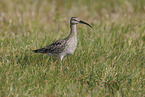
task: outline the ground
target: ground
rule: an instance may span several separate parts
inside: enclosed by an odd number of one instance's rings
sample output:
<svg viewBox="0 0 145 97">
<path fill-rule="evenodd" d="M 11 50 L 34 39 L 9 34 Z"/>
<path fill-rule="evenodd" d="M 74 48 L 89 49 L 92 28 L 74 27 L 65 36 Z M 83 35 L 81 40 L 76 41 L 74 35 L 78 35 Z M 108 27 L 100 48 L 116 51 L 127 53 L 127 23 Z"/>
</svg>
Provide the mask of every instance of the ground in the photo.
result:
<svg viewBox="0 0 145 97">
<path fill-rule="evenodd" d="M 71 0 L 21 0 L 0 0 L 0 97 L 13 96 L 47 96 L 72 96 L 70 97 L 78 96 L 82 97 L 86 96 L 99 97 L 103 96 L 128 97 L 141 97 L 145 96 L 145 47 L 145 0 Z M 70 28 L 69 21 L 72 16 L 78 17 L 80 19 L 85 21 L 93 26 L 93 30 L 85 25 L 79 24 L 77 25 L 78 39 L 78 44 L 74 54 L 64 58 L 62 62 L 62 71 L 60 68 L 59 59 L 48 56 L 44 54 L 34 54 L 31 50 L 38 48 L 44 47 L 59 39 L 65 38 L 69 34 Z"/>
</svg>

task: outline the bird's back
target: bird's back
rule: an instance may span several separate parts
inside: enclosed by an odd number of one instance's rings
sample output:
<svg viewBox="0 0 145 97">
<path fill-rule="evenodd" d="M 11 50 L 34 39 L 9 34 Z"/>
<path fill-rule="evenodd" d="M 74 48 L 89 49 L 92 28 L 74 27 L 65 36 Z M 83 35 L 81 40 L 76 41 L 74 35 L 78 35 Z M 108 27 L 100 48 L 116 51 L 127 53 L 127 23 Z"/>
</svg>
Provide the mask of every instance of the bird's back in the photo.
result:
<svg viewBox="0 0 145 97">
<path fill-rule="evenodd" d="M 58 54 L 64 51 L 66 46 L 66 40 L 62 39 L 63 40 L 58 40 L 54 42 L 48 46 L 40 49 L 33 50 L 34 53 L 40 53 L 53 54 Z"/>
</svg>

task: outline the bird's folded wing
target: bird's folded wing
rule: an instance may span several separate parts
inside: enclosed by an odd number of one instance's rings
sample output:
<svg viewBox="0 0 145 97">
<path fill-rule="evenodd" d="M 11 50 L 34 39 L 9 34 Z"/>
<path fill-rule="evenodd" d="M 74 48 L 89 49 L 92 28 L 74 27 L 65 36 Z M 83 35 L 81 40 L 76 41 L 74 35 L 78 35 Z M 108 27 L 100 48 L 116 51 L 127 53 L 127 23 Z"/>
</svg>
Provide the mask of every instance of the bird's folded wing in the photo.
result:
<svg viewBox="0 0 145 97">
<path fill-rule="evenodd" d="M 66 44 L 66 40 L 62 39 L 64 40 L 60 40 L 56 41 L 48 46 L 47 47 L 35 50 L 34 51 L 34 52 L 43 53 L 50 53 L 55 54 L 56 53 L 57 54 L 62 52 L 65 48 Z"/>
</svg>

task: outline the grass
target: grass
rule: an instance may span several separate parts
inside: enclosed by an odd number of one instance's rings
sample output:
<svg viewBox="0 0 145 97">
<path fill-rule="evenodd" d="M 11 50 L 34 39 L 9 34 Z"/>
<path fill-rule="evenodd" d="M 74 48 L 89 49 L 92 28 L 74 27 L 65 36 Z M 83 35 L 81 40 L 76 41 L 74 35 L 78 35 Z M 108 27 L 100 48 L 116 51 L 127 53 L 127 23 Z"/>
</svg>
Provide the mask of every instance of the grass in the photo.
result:
<svg viewBox="0 0 145 97">
<path fill-rule="evenodd" d="M 22 0 L 1 0 L 0 3 L 0 70 L 0 97 L 11 96 L 49 96 L 47 97 L 56 96 L 79 96 L 81 97 L 86 96 L 99 97 L 103 96 L 128 97 L 141 97 L 145 96 L 145 57 L 145 1 L 143 0 L 104 0 L 75 0 L 71 1 L 65 0 L 44 0 L 38 1 L 28 0 L 30 1 Z M 77 25 L 78 37 L 78 46 L 73 55 L 64 58 L 62 62 L 63 66 L 63 71 L 61 71 L 58 59 L 41 54 L 34 54 L 31 50 L 38 48 L 44 47 L 58 39 L 66 37 L 69 33 L 69 20 L 73 15 L 89 23 L 93 26 L 93 30 L 86 26 L 79 24 Z"/>
</svg>

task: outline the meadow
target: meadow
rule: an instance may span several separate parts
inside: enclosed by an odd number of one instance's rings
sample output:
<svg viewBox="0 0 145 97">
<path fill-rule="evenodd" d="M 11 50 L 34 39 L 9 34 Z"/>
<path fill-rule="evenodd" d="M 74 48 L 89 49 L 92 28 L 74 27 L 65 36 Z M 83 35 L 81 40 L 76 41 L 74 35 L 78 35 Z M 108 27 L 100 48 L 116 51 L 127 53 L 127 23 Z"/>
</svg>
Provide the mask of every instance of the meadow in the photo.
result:
<svg viewBox="0 0 145 97">
<path fill-rule="evenodd" d="M 77 97 L 75 96 L 82 97 L 145 97 L 145 24 L 145 0 L 0 0 L 0 96 L 3 97 L 43 97 Z M 31 50 L 38 48 L 44 47 L 57 40 L 64 38 L 69 35 L 70 27 L 69 23 L 72 16 L 78 17 L 80 19 L 85 21 L 93 26 L 93 30 L 85 25 L 77 24 L 77 34 L 78 44 L 74 54 L 64 58 L 62 62 L 62 71 L 60 68 L 59 59 L 42 54 L 34 54 Z"/>
</svg>

